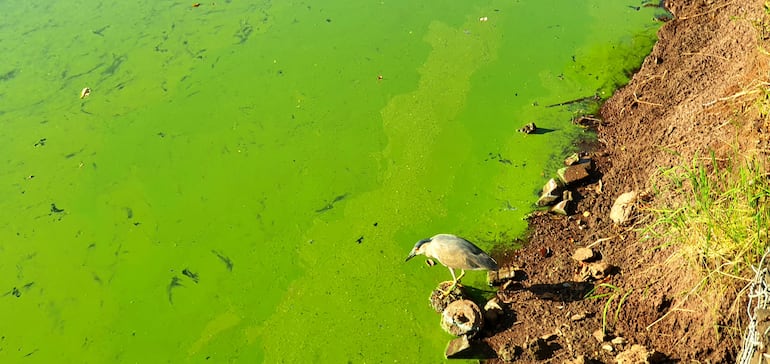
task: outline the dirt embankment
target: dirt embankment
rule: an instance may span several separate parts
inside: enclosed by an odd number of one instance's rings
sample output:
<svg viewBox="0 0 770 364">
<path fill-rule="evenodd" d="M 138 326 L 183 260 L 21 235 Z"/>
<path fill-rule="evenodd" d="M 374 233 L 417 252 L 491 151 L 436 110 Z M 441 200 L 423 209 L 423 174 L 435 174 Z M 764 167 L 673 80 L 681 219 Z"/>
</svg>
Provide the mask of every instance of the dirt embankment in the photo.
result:
<svg viewBox="0 0 770 364">
<path fill-rule="evenodd" d="M 629 350 L 633 344 L 643 345 L 646 350 L 659 352 L 651 359 L 678 362 L 735 363 L 746 313 L 745 301 L 735 300 L 742 285 L 723 293 L 727 299 L 722 307 L 709 307 L 708 299 L 681 301 L 682 294 L 695 286 L 697 278 L 684 265 L 670 262 L 671 250 L 656 247 L 661 242 L 640 239 L 638 229 L 615 226 L 607 216 L 615 198 L 627 191 L 650 191 L 660 171 L 714 150 L 718 154 L 739 148 L 742 153 L 754 153 L 765 159 L 770 148 L 767 118 L 756 105 L 758 97 L 767 94 L 770 68 L 770 23 L 765 6 L 761 1 L 738 0 L 730 1 L 669 1 L 666 6 L 675 16 L 659 30 L 659 40 L 631 82 L 603 105 L 597 131 L 600 143 L 599 149 L 589 153 L 597 165 L 596 177 L 576 190 L 576 211 L 567 217 L 544 213 L 532 216 L 529 243 L 524 249 L 498 259 L 503 264 L 522 267 L 527 276 L 522 281 L 507 287 L 499 296 L 507 308 L 507 319 L 492 330 L 484 341 L 496 352 L 506 351 L 517 362 L 572 362 L 582 356 L 586 362 L 620 362 L 618 353 Z M 591 245 L 602 254 L 602 260 L 617 267 L 617 273 L 600 283 L 606 284 L 595 292 L 609 294 L 599 299 L 584 299 L 592 287 L 575 281 L 580 265 L 570 257 L 576 248 Z M 593 334 L 604 322 L 612 336 L 602 343 Z M 544 343 L 532 344 L 538 337 L 547 337 Z M 544 352 L 539 360 L 532 354 L 539 350 Z M 606 303 L 614 293 L 614 302 Z M 611 337 L 623 338 L 613 343 Z"/>
</svg>

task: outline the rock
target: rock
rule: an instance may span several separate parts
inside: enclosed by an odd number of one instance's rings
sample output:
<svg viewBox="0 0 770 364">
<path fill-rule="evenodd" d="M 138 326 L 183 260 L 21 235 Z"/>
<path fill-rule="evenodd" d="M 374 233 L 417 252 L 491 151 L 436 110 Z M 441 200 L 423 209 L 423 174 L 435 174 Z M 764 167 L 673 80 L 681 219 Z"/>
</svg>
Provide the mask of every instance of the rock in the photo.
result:
<svg viewBox="0 0 770 364">
<path fill-rule="evenodd" d="M 603 350 L 604 350 L 608 352 L 613 352 L 614 350 L 614 348 L 609 344 L 605 344 L 601 346 Z"/>
<path fill-rule="evenodd" d="M 485 304 L 484 309 L 484 315 L 485 323 L 492 325 L 496 324 L 502 317 L 504 313 L 503 309 L 499 303 L 499 299 L 496 297 L 491 299 Z"/>
<path fill-rule="evenodd" d="M 636 344 L 631 346 L 629 349 L 618 354 L 615 359 L 618 364 L 634 364 L 643 363 L 647 364 L 660 363 L 666 360 L 666 356 L 653 350 L 648 350 L 643 346 Z"/>
<path fill-rule="evenodd" d="M 627 340 L 624 338 L 619 336 L 614 338 L 611 341 L 612 344 L 617 345 L 623 345 L 627 344 Z"/>
<path fill-rule="evenodd" d="M 519 282 L 515 282 L 511 280 L 507 280 L 506 282 L 501 285 L 499 290 L 503 292 L 512 291 L 516 291 L 521 290 L 525 287 L 522 286 L 524 285 Z"/>
<path fill-rule="evenodd" d="M 469 300 L 462 299 L 450 303 L 442 312 L 440 325 L 443 329 L 449 333 L 456 336 L 465 335 L 472 336 L 479 332 L 483 325 L 483 321 L 481 311 L 475 303 Z"/>
<path fill-rule="evenodd" d="M 525 274 L 523 270 L 519 267 L 510 266 L 506 266 L 501 268 L 497 271 L 488 271 L 487 276 L 488 281 L 489 285 L 493 286 L 497 286 L 507 281 L 511 280 L 515 280 L 520 281 L 525 279 Z"/>
<path fill-rule="evenodd" d="M 610 217 L 613 222 L 619 225 L 624 225 L 630 222 L 633 213 L 637 195 L 636 191 L 632 191 L 621 194 L 615 201 L 610 212 Z"/>
<path fill-rule="evenodd" d="M 520 132 L 527 134 L 531 134 L 537 131 L 537 127 L 534 122 L 530 122 L 518 130 Z"/>
<path fill-rule="evenodd" d="M 467 336 L 463 335 L 450 341 L 445 351 L 445 357 L 448 359 L 454 358 L 458 358 L 470 351 L 471 347 L 470 343 Z"/>
<path fill-rule="evenodd" d="M 598 280 L 603 279 L 612 274 L 613 266 L 607 263 L 603 262 L 595 262 L 597 263 L 592 263 L 588 265 L 590 275 L 593 279 Z"/>
<path fill-rule="evenodd" d="M 581 313 L 573 315 L 570 317 L 570 321 L 571 321 L 575 322 L 580 321 L 586 318 L 586 316 L 584 313 Z"/>
<path fill-rule="evenodd" d="M 564 165 L 566 166 L 570 166 L 576 164 L 580 161 L 580 156 L 577 154 L 579 153 L 574 153 L 568 157 L 564 160 Z"/>
<path fill-rule="evenodd" d="M 593 260 L 596 256 L 596 254 L 593 249 L 584 247 L 583 247 L 576 249 L 574 253 L 572 255 L 572 259 L 573 259 L 579 262 L 585 262 Z"/>
<path fill-rule="evenodd" d="M 543 186 L 540 198 L 538 199 L 537 204 L 539 206 L 547 206 L 553 204 L 560 197 L 559 195 L 561 187 L 562 187 L 557 180 L 552 178 Z"/>
<path fill-rule="evenodd" d="M 570 207 L 570 201 L 564 200 L 562 200 L 551 208 L 549 211 L 556 214 L 567 216 L 568 214 L 568 210 Z"/>
<path fill-rule="evenodd" d="M 593 263 L 584 264 L 581 268 L 575 279 L 579 281 L 587 282 L 592 281 L 596 281 L 601 280 L 615 273 L 615 267 L 607 263 L 601 262 L 595 262 Z"/>
<path fill-rule="evenodd" d="M 592 336 L 600 343 L 602 343 L 606 341 L 608 337 L 602 329 L 598 329 L 592 333 Z"/>
<path fill-rule="evenodd" d="M 574 184 L 590 176 L 590 173 L 593 169 L 593 164 L 591 160 L 586 160 L 586 161 L 559 169 L 557 172 L 557 175 L 562 182 L 567 185 Z"/>
</svg>

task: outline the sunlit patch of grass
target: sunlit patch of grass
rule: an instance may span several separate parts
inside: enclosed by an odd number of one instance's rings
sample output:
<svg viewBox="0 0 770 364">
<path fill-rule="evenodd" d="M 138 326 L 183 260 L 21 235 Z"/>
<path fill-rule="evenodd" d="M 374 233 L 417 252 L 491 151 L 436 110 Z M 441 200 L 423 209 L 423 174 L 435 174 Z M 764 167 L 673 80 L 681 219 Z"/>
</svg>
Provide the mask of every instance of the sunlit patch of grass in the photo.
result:
<svg viewBox="0 0 770 364">
<path fill-rule="evenodd" d="M 609 317 L 613 303 L 617 300 L 617 303 L 614 312 L 614 323 L 617 323 L 621 309 L 626 300 L 631 293 L 633 293 L 633 288 L 626 291 L 616 286 L 605 283 L 596 285 L 584 298 L 591 299 L 606 299 L 602 312 L 602 333 L 606 335 L 610 324 Z"/>
<path fill-rule="evenodd" d="M 758 264 L 769 245 L 768 234 L 770 227 L 770 176 L 767 172 L 766 161 L 748 157 L 734 151 L 731 158 L 718 159 L 713 152 L 708 158 L 694 158 L 691 162 L 661 171 L 657 193 L 663 206 L 658 206 L 648 209 L 654 219 L 642 232 L 649 237 L 653 237 L 662 242 L 659 248 L 672 248 L 674 253 L 669 261 L 679 258 L 686 263 L 690 274 L 694 274 L 696 283 L 689 291 L 683 292 L 680 303 L 684 302 L 693 297 L 698 297 L 710 307 L 717 320 L 726 313 L 718 312 L 723 303 L 727 289 L 745 286 L 754 274 L 751 267 Z"/>
<path fill-rule="evenodd" d="M 756 160 L 743 161 L 734 159 L 718 160 L 713 154 L 707 159 L 695 158 L 690 164 L 674 167 L 662 173 L 669 183 L 672 204 L 651 210 L 656 216 L 656 221 L 648 231 L 662 238 L 670 244 L 676 245 L 680 252 L 694 267 L 698 267 L 705 273 L 717 273 L 724 276 L 738 276 L 751 271 L 750 265 L 758 263 L 768 246 L 768 229 L 770 225 L 770 176 L 766 173 L 764 163 Z"/>
</svg>

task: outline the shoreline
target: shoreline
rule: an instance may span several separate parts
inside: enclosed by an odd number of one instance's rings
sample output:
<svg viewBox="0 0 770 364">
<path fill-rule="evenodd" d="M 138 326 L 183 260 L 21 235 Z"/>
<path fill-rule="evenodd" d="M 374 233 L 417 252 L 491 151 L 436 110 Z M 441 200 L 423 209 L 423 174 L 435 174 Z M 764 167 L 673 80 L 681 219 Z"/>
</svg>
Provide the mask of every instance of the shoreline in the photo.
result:
<svg viewBox="0 0 770 364">
<path fill-rule="evenodd" d="M 615 92 L 599 109 L 602 121 L 596 128 L 598 149 L 588 151 L 595 163 L 598 180 L 578 186 L 575 213 L 565 217 L 536 212 L 529 220 L 529 234 L 523 249 L 509 253 L 500 259 L 527 272 L 525 278 L 498 292 L 498 297 L 507 307 L 508 319 L 498 324 L 483 341 L 498 353 L 517 362 L 540 362 L 547 359 L 568 363 L 598 362 L 605 363 L 641 358 L 654 362 L 687 361 L 735 362 L 740 347 L 746 308 L 738 286 L 727 288 L 720 301 L 688 301 L 680 295 L 693 287 L 697 278 L 685 263 L 672 260 L 675 250 L 659 247 L 660 240 L 642 238 L 640 229 L 650 223 L 650 208 L 670 202 L 670 196 L 655 194 L 662 181 L 661 172 L 711 153 L 721 158 L 736 150 L 767 159 L 769 155 L 768 118 L 754 106 L 770 70 L 770 38 L 770 21 L 762 5 L 746 0 L 705 3 L 667 0 L 665 6 L 675 16 L 658 30 L 658 40 L 628 84 Z M 571 258 L 575 249 L 590 245 L 601 254 L 601 260 L 617 267 L 617 273 L 588 287 L 578 278 L 582 265 Z M 618 227 L 608 216 L 613 202 L 621 193 L 635 191 L 646 197 L 638 200 L 634 224 Z M 706 311 L 709 302 L 718 307 Z M 497 358 L 488 363 L 508 362 Z M 597 330 L 608 336 L 597 338 Z M 723 329 L 714 330 L 714 321 Z"/>
</svg>

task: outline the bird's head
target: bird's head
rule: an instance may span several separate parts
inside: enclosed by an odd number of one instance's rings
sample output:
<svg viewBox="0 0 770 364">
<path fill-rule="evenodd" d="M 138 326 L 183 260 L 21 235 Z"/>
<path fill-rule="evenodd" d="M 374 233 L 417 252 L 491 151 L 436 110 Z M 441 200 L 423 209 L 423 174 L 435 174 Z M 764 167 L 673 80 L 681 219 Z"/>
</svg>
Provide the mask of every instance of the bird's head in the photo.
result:
<svg viewBox="0 0 770 364">
<path fill-rule="evenodd" d="M 404 260 L 406 261 L 410 260 L 412 258 L 417 255 L 424 255 L 428 246 L 431 241 L 431 239 L 423 239 L 419 241 L 418 241 L 413 248 L 406 259 Z"/>
</svg>

